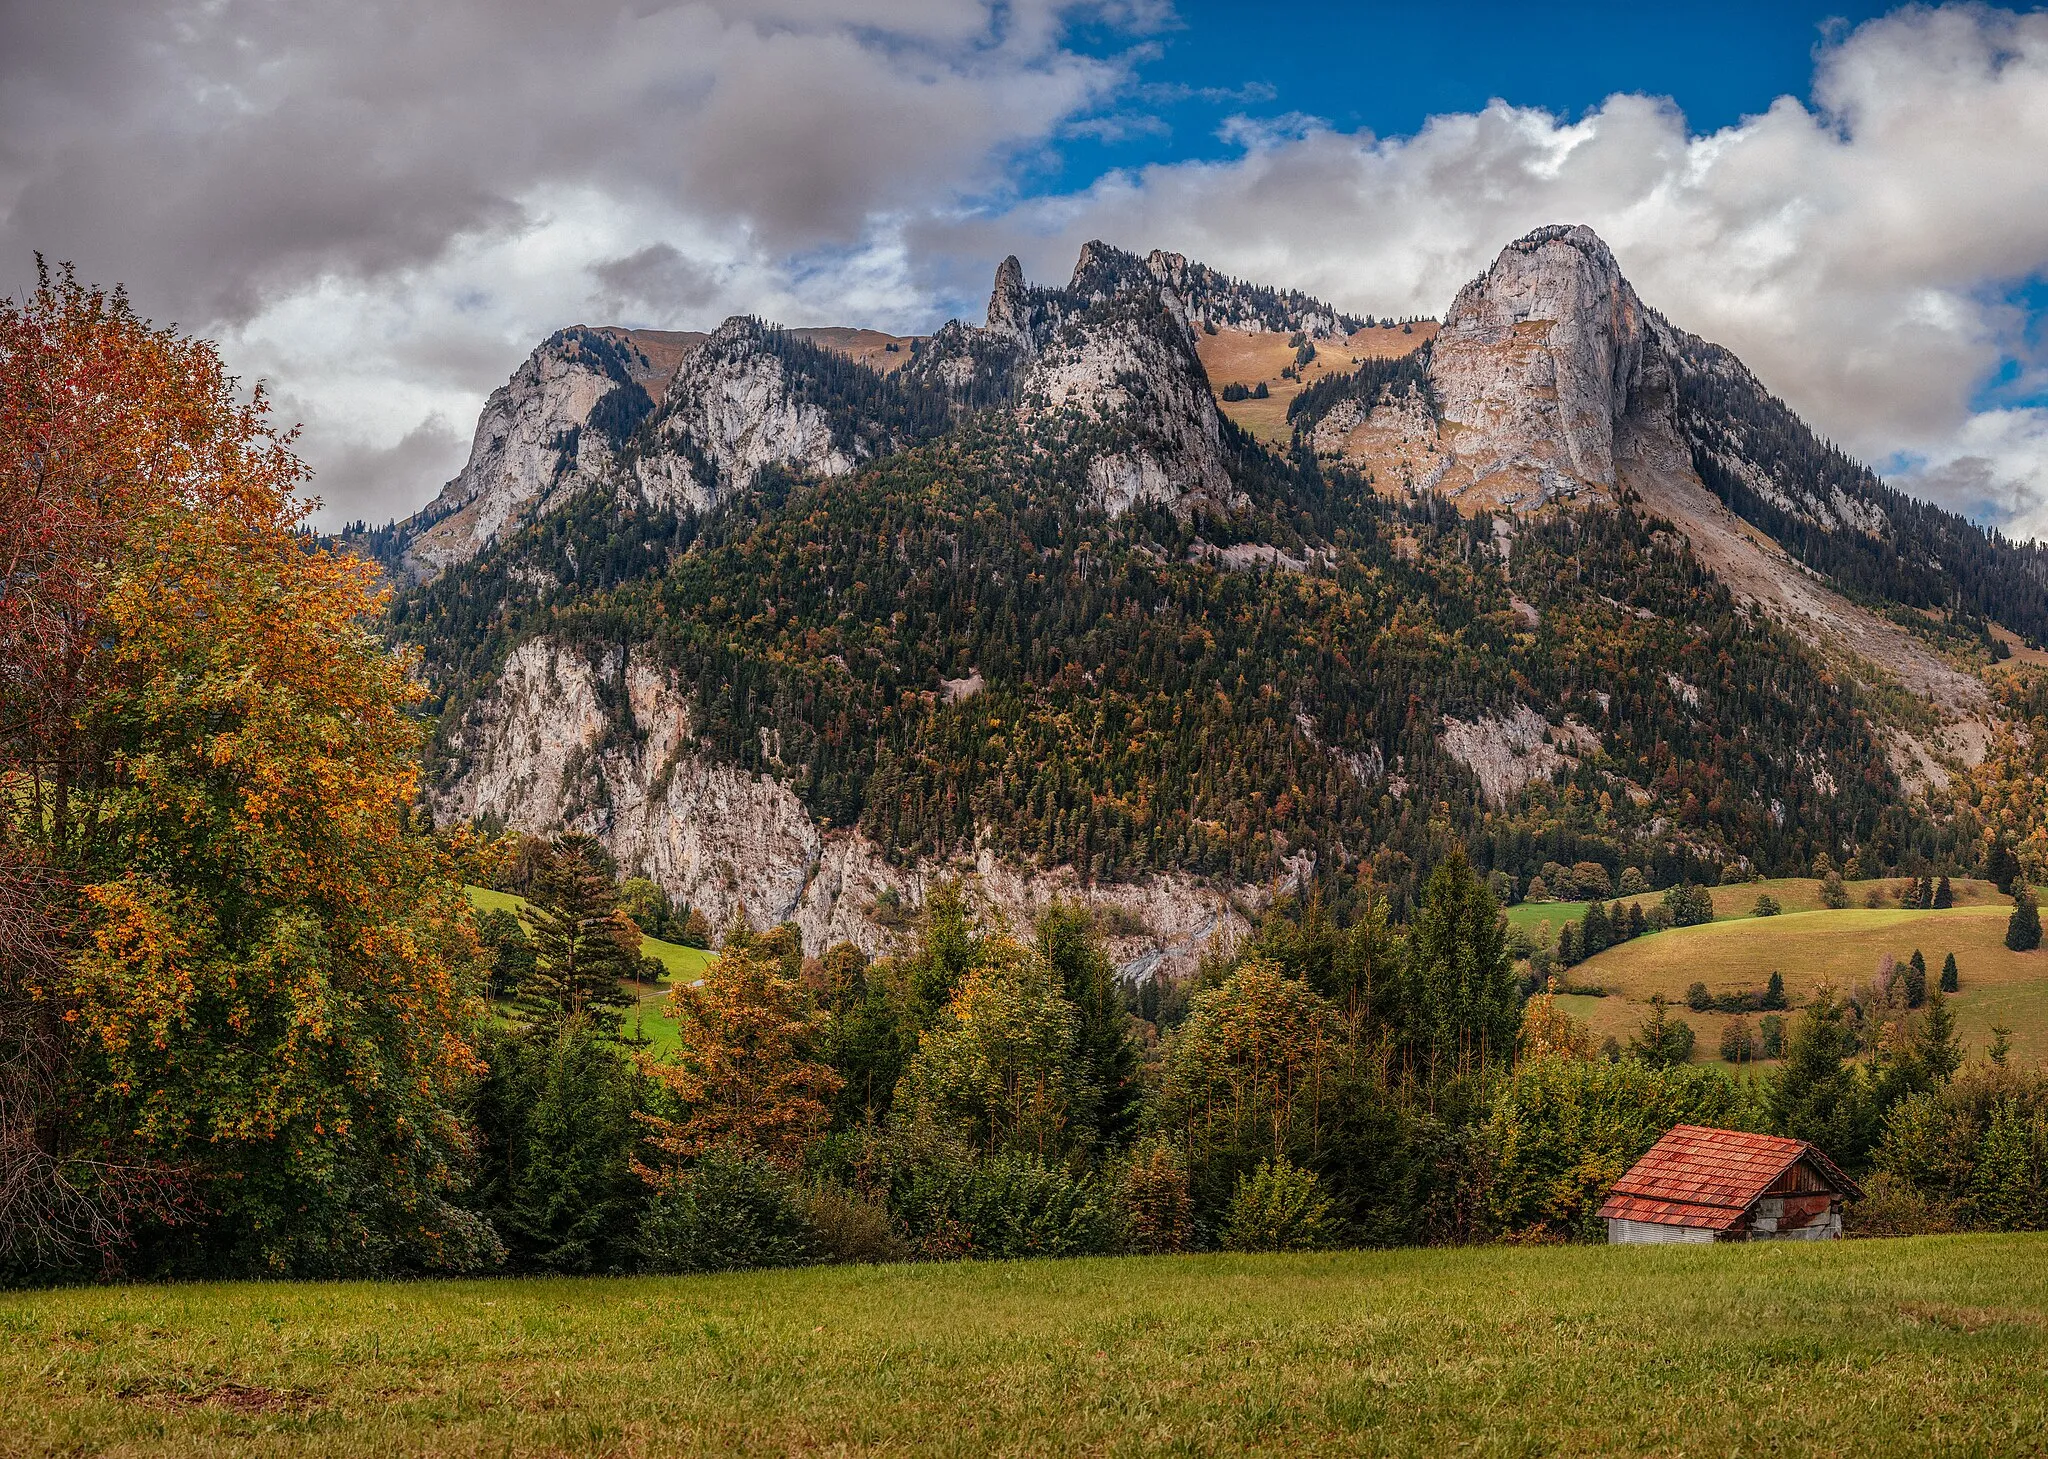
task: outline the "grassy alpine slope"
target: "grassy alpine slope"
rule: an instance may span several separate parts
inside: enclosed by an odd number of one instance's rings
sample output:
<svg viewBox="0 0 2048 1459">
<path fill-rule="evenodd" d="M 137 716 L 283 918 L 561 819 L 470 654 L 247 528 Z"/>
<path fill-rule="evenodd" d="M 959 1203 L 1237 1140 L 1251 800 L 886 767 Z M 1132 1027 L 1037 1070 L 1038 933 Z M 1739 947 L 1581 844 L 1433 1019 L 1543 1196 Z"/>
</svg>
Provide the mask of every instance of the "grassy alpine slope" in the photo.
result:
<svg viewBox="0 0 2048 1459">
<path fill-rule="evenodd" d="M 2048 1448 L 2048 1235 L 1690 1248 L 1510 1248 L 833 1268 L 701 1278 L 129 1287 L 0 1295 L 0 1431 L 11 1454 L 667 1454 L 787 1452 L 958 1454 L 1695 1453 L 2039 1453 Z"/>
<path fill-rule="evenodd" d="M 1985 883 L 1956 881 L 1957 906 L 1950 909 L 1865 908 L 1859 883 L 1850 909 L 1792 910 L 1816 904 L 1802 892 L 1816 883 L 1780 882 L 1714 889 L 1718 918 L 1711 924 L 1656 933 L 1613 947 L 1570 969 L 1571 984 L 1604 987 L 1607 997 L 1565 996 L 1558 1004 L 1590 1026 L 1598 1039 L 1611 1034 L 1624 1041 L 1641 1026 L 1658 992 L 1695 1028 L 1695 1061 L 1713 1061 L 1728 1014 L 1691 1011 L 1684 1006 L 1688 985 L 1701 980 L 1714 995 L 1764 987 L 1772 970 L 1781 972 L 1791 1004 L 1802 1007 L 1823 984 L 1842 996 L 1873 976 L 1884 954 L 1904 962 L 1917 947 L 1928 961 L 1931 985 L 1950 951 L 1959 960 L 1960 990 L 1952 1002 L 1965 1048 L 1978 1056 L 1990 1044 L 1994 1024 L 2010 1028 L 2016 1057 L 2030 1061 L 2048 1057 L 2048 950 L 2014 954 L 2003 945 L 2011 905 Z M 1780 916 L 1757 918 L 1745 915 L 1762 886 L 1788 908 Z"/>
</svg>

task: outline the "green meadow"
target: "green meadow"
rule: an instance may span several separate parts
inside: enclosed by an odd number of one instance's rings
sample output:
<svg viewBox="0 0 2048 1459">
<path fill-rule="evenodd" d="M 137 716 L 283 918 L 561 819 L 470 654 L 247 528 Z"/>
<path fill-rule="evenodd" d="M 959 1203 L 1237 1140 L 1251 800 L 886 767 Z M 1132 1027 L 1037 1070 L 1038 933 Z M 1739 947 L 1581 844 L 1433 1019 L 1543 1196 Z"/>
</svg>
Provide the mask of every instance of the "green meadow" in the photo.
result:
<svg viewBox="0 0 2048 1459">
<path fill-rule="evenodd" d="M 0 1294 L 0 1447 L 12 1455 L 676 1455 L 760 1453 L 932 1455 L 1547 1454 L 2036 1454 L 2048 1449 L 2048 1235 L 2010 1235 L 1690 1248 L 1486 1248 L 822 1268 L 713 1277 L 120 1287 Z"/>
</svg>

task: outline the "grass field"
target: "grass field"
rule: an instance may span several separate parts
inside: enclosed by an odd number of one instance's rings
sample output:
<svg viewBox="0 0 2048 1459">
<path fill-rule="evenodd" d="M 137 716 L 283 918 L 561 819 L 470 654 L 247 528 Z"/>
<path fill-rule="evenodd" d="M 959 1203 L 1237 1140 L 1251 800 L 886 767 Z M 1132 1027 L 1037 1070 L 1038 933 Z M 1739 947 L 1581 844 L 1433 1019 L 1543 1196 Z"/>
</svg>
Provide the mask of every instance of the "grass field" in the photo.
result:
<svg viewBox="0 0 2048 1459">
<path fill-rule="evenodd" d="M 1201 1257 L 819 1269 L 722 1277 L 107 1288 L 0 1295 L 0 1448 L 13 1455 L 667 1455 L 748 1453 L 989 1455 L 1150 1454 L 2036 1454 L 2048 1449 L 2048 1235 L 1710 1247 L 1477 1248 L 1281 1257 Z"/>
<path fill-rule="evenodd" d="M 1687 987 L 1697 979 L 1716 993 L 1762 988 L 1774 969 L 1782 973 L 1791 1002 L 1802 1004 L 1825 982 L 1841 993 L 1870 978 L 1886 952 L 1903 961 L 1917 947 L 1926 956 L 1932 981 L 1949 951 L 1957 956 L 1962 989 L 1954 1001 L 1960 1034 L 1971 1051 L 1982 1054 L 1995 1023 L 2011 1027 L 2018 1057 L 2048 1059 L 2048 950 L 2016 955 L 2002 945 L 2010 903 L 1972 898 L 1972 903 L 1945 910 L 1852 909 L 1789 912 L 1775 918 L 1739 918 L 1647 936 L 1611 949 L 1572 969 L 1571 981 L 1608 988 L 1609 997 L 1563 996 L 1559 1004 L 1591 1025 L 1597 1038 L 1612 1034 L 1624 1040 L 1644 1021 L 1650 996 L 1662 992 L 1697 1031 L 1696 1059 L 1714 1059 L 1727 1014 L 1689 1012 L 1682 1007 Z"/>
<path fill-rule="evenodd" d="M 668 991 L 677 981 L 692 982 L 702 977 L 704 969 L 714 960 L 716 953 L 643 936 L 641 947 L 643 955 L 656 959 L 664 966 L 663 980 L 654 985 L 622 983 L 634 997 L 637 1005 L 625 1013 L 624 1026 L 627 1034 L 648 1040 L 652 1052 L 663 1053 L 676 1046 L 679 1040 L 678 1028 L 666 1011 Z M 471 885 L 465 889 L 473 905 L 480 910 L 524 911 L 525 900 L 516 895 Z"/>
</svg>

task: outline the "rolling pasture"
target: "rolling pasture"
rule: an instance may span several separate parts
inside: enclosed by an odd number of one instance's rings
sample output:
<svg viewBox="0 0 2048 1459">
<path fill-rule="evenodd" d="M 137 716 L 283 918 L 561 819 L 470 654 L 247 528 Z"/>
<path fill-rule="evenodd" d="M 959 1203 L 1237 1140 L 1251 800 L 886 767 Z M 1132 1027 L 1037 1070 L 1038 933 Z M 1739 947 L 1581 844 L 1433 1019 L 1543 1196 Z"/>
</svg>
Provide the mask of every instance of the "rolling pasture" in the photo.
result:
<svg viewBox="0 0 2048 1459">
<path fill-rule="evenodd" d="M 1728 1014 L 1685 1009 L 1687 987 L 1699 980 L 1714 994 L 1763 989 L 1772 971 L 1781 972 L 1793 1008 L 1806 1003 L 1823 984 L 1842 994 L 1873 977 L 1886 953 L 1903 963 L 1918 948 L 1927 960 L 1931 987 L 1950 951 L 1958 958 L 1961 991 L 1952 999 L 1960 1035 L 1970 1052 L 1981 1057 L 1996 1024 L 2010 1027 L 2016 1058 L 2048 1059 L 2048 950 L 2014 954 L 2003 946 L 2011 904 L 1987 883 L 1957 880 L 1954 908 L 1922 910 L 1863 906 L 1870 884 L 1851 884 L 1851 907 L 1835 911 L 1820 907 L 1817 881 L 1783 880 L 1713 889 L 1717 915 L 1713 923 L 1652 934 L 1607 950 L 1570 970 L 1571 986 L 1600 986 L 1608 996 L 1562 995 L 1558 1004 L 1589 1024 L 1598 1039 L 1611 1034 L 1625 1042 L 1648 1015 L 1651 995 L 1660 993 L 1696 1031 L 1695 1060 L 1713 1060 Z M 1760 893 L 1769 892 L 1786 910 L 1773 918 L 1748 915 Z"/>
</svg>

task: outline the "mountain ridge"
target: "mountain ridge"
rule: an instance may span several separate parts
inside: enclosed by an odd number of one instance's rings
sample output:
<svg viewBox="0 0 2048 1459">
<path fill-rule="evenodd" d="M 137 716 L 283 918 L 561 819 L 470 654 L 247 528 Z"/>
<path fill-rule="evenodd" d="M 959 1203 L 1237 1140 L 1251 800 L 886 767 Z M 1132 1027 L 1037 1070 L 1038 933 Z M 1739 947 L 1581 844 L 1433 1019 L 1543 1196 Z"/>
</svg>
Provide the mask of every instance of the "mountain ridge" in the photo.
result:
<svg viewBox="0 0 2048 1459">
<path fill-rule="evenodd" d="M 1556 226 L 1512 242 L 1409 358 L 1340 360 L 1368 325 L 1305 296 L 1240 283 L 1178 256 L 1088 245 L 1064 288 L 1029 285 L 1013 257 L 997 269 L 985 318 L 900 345 L 887 374 L 756 320 L 731 320 L 682 354 L 657 406 L 629 355 L 565 330 L 517 404 L 585 412 L 551 435 L 494 400 L 477 434 L 533 488 L 398 596 L 392 633 L 422 647 L 441 713 L 436 813 L 531 830 L 587 829 L 682 901 L 882 946 L 892 907 L 965 870 L 1020 916 L 1057 889 L 1132 900 L 1127 963 L 1185 967 L 1282 887 L 1376 880 L 1400 896 L 1449 834 L 1515 887 L 1550 862 L 1652 865 L 1670 879 L 1864 852 L 1882 860 L 1976 857 L 1983 828 L 1933 796 L 1985 754 L 1997 716 L 1970 659 L 1992 660 L 1989 608 L 2041 609 L 2025 553 L 1980 534 L 2003 579 L 1948 593 L 1941 622 L 1878 592 L 1886 561 L 1913 569 L 1902 599 L 1938 597 L 1948 570 L 1933 549 L 1854 554 L 1843 533 L 1919 532 L 1740 368 L 1642 303 L 1591 230 Z M 1280 332 L 1307 387 L 1288 404 L 1290 441 L 1271 448 L 1243 431 L 1202 359 L 1205 341 Z M 1827 552 L 1862 563 L 1863 578 L 1839 586 L 1797 557 Z M 1784 545 L 1741 513 L 1760 503 L 1808 529 Z M 404 564 L 484 489 L 384 554 Z"/>
</svg>

